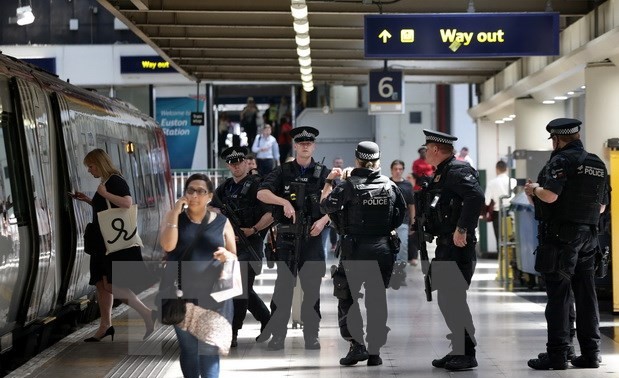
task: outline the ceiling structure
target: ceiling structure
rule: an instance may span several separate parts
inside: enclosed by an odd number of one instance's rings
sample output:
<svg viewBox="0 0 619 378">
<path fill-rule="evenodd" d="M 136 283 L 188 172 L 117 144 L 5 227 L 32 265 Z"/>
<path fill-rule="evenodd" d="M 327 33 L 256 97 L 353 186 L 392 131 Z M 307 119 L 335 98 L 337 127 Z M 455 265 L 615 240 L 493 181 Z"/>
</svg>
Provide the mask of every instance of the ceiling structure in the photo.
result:
<svg viewBox="0 0 619 378">
<path fill-rule="evenodd" d="M 289 0 L 97 0 L 107 9 L 128 26 L 180 72 L 192 80 L 206 82 L 219 82 L 300 83 L 299 66 Z M 383 0 L 324 0 L 320 1 L 306 0 L 309 12 L 313 80 L 317 84 L 357 85 L 366 83 L 369 70 L 384 68 L 384 60 L 364 59 L 364 14 L 387 14 L 410 13 L 465 13 L 472 5 L 476 12 L 542 12 L 550 8 L 559 13 L 561 30 L 591 11 L 600 0 Z M 437 60 L 433 59 L 389 60 L 387 66 L 403 70 L 407 82 L 480 83 L 500 72 L 518 57 L 509 58 Z"/>
</svg>

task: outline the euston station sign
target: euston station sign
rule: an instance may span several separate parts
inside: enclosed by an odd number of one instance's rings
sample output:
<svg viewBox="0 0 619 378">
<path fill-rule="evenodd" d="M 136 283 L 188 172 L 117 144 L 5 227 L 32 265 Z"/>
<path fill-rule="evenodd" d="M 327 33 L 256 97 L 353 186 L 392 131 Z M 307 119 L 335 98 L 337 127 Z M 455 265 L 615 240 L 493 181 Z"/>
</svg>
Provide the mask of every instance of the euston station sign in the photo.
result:
<svg viewBox="0 0 619 378">
<path fill-rule="evenodd" d="M 366 15 L 364 32 L 365 58 L 442 58 L 518 56 L 546 56 L 559 55 L 559 14 L 554 12 L 530 13 L 473 13 L 451 14 Z"/>
</svg>

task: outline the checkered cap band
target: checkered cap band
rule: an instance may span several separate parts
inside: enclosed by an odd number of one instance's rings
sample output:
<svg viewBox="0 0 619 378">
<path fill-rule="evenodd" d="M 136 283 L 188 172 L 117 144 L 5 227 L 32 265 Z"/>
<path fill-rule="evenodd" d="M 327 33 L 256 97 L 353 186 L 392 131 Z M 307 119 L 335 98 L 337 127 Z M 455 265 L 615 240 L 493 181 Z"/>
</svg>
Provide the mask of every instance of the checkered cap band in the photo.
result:
<svg viewBox="0 0 619 378">
<path fill-rule="evenodd" d="M 432 135 L 427 135 L 426 137 L 426 141 L 429 142 L 441 143 L 446 144 L 450 144 L 450 146 L 453 142 L 453 140 L 452 140 L 438 136 Z"/>
<path fill-rule="evenodd" d="M 567 129 L 556 128 L 551 130 L 551 134 L 560 135 L 569 135 L 574 134 L 578 132 L 580 127 L 578 126 L 574 126 L 574 127 Z"/>
<path fill-rule="evenodd" d="M 303 138 L 309 138 L 313 139 L 317 136 L 313 134 L 308 132 L 307 130 L 303 130 L 302 132 L 294 136 L 294 138 L 295 140 Z"/>
<path fill-rule="evenodd" d="M 356 156 L 358 159 L 365 160 L 375 160 L 379 159 L 380 154 L 378 153 L 367 153 L 356 151 Z"/>
</svg>

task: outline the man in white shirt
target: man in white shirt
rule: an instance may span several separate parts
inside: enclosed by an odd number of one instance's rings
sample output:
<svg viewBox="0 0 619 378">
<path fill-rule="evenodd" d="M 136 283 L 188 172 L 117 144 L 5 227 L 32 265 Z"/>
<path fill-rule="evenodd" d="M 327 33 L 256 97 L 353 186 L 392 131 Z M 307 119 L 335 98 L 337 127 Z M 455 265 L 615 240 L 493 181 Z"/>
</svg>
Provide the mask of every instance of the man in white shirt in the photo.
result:
<svg viewBox="0 0 619 378">
<path fill-rule="evenodd" d="M 265 124 L 260 135 L 253 141 L 252 150 L 256 155 L 256 160 L 258 171 L 261 176 L 266 176 L 274 167 L 279 161 L 280 157 L 278 144 L 276 140 L 271 134 L 271 125 Z"/>
<path fill-rule="evenodd" d="M 458 154 L 456 154 L 456 159 L 458 160 L 467 162 L 471 167 L 475 168 L 474 162 L 469 154 L 469 149 L 466 147 L 462 147 L 462 148 Z"/>
<path fill-rule="evenodd" d="M 516 181 L 513 177 L 511 180 L 507 174 L 507 164 L 501 160 L 496 163 L 496 177 L 488 182 L 485 193 L 485 199 L 486 207 L 493 203 L 493 208 L 487 210 L 492 212 L 492 220 L 493 228 L 497 242 L 497 248 L 499 242 L 498 237 L 499 233 L 499 203 L 504 207 L 509 207 L 509 202 L 514 195 L 513 190 L 516 185 Z M 507 198 L 501 198 L 501 197 L 510 196 Z M 511 188 L 509 187 L 511 181 Z"/>
</svg>

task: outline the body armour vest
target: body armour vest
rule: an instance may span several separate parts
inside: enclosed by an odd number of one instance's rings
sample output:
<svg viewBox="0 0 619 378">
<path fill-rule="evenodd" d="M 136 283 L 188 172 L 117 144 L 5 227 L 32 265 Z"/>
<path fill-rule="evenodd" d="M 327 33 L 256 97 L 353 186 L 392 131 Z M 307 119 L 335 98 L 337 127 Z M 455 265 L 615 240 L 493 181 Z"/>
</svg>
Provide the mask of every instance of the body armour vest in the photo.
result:
<svg viewBox="0 0 619 378">
<path fill-rule="evenodd" d="M 320 219 L 323 215 L 320 210 L 320 197 L 322 186 L 324 179 L 328 173 L 324 170 L 324 166 L 318 163 L 315 163 L 309 176 L 301 177 L 295 171 L 292 163 L 287 163 L 282 166 L 282 179 L 284 183 L 284 192 L 282 197 L 288 199 L 293 205 L 297 211 L 301 209 L 297 208 L 298 201 L 295 201 L 296 196 L 293 186 L 289 183 L 297 183 L 305 186 L 304 190 L 305 192 L 304 211 L 306 215 L 310 216 L 312 221 Z M 274 215 L 281 223 L 291 223 L 290 219 L 283 216 L 283 207 L 276 205 Z"/>
<path fill-rule="evenodd" d="M 537 219 L 549 223 L 573 223 L 597 225 L 599 220 L 601 205 L 603 199 L 607 173 L 605 165 L 598 156 L 579 149 L 569 149 L 558 153 L 568 159 L 570 163 L 567 173 L 567 178 L 562 191 L 557 200 L 552 203 L 545 203 L 535 196 L 535 214 Z M 538 182 L 542 187 L 546 182 L 548 164 L 541 170 Z"/>
<path fill-rule="evenodd" d="M 426 232 L 434 236 L 438 236 L 454 232 L 461 214 L 463 205 L 463 199 L 454 192 L 444 185 L 450 175 L 460 175 L 463 177 L 473 171 L 468 163 L 454 159 L 445 165 L 440 172 L 436 171 L 430 182 L 429 186 L 422 192 L 424 204 L 423 208 L 426 210 Z"/>
<path fill-rule="evenodd" d="M 384 176 L 378 176 L 374 178 L 367 177 L 351 176 L 346 181 L 353 186 L 353 197 L 344 211 L 343 230 L 345 234 L 376 236 L 387 236 L 393 229 L 392 222 L 395 199 L 395 194 L 392 189 L 390 180 Z"/>
<path fill-rule="evenodd" d="M 238 225 L 240 227 L 251 227 L 257 223 L 263 214 L 261 208 L 257 203 L 256 194 L 257 188 L 261 179 L 259 175 L 249 175 L 245 180 L 240 188 L 235 190 L 231 189 L 234 182 L 232 178 L 228 178 L 217 194 L 218 198 L 230 208 L 235 213 L 242 224 Z"/>
</svg>

